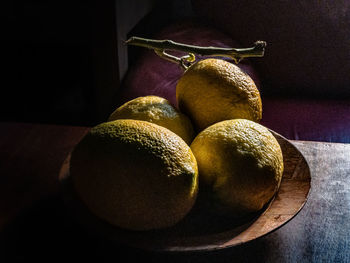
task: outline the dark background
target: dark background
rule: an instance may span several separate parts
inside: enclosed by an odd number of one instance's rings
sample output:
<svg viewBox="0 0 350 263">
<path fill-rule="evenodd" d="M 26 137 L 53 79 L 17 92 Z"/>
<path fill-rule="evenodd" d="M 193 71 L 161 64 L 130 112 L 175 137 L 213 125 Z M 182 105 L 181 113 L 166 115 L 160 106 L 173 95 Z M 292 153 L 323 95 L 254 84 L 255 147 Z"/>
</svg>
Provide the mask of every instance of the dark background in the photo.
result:
<svg viewBox="0 0 350 263">
<path fill-rule="evenodd" d="M 0 121 L 15 121 L 41 123 L 84 125 L 90 126 L 105 120 L 114 107 L 118 88 L 122 83 L 123 75 L 119 75 L 118 49 L 121 45 L 122 40 L 118 38 L 118 32 L 125 27 L 130 18 L 140 21 L 127 34 L 149 36 L 161 26 L 179 17 L 180 14 L 188 13 L 189 1 L 143 1 L 139 0 L 129 1 L 125 0 L 117 1 L 80 1 L 11 0 L 2 2 L 1 13 L 2 28 L 1 41 L 3 45 L 1 59 L 3 65 L 1 86 Z M 129 66 L 133 63 L 139 49 L 128 48 Z M 140 14 L 145 8 L 146 3 L 152 10 L 146 14 Z M 116 13 L 116 5 L 119 9 Z"/>
</svg>

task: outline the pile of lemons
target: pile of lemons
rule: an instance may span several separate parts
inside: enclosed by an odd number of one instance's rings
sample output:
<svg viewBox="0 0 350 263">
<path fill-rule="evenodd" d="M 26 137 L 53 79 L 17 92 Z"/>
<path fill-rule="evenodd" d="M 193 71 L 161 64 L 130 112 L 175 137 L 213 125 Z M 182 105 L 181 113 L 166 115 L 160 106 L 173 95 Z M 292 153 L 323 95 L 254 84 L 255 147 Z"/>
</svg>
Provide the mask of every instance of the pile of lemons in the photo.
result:
<svg viewBox="0 0 350 263">
<path fill-rule="evenodd" d="M 117 108 L 110 116 L 108 121 L 93 127 L 75 148 L 71 155 L 70 172 L 75 190 L 79 197 L 92 213 L 115 226 L 132 230 L 146 230 L 164 228 L 175 225 L 186 216 L 193 207 L 197 199 L 198 192 L 204 191 L 204 199 L 211 203 L 211 212 L 240 217 L 260 210 L 272 198 L 279 188 L 283 171 L 283 159 L 280 145 L 267 128 L 259 124 L 262 114 L 262 105 L 259 91 L 251 78 L 236 65 L 219 59 L 205 59 L 194 64 L 188 68 L 178 82 L 176 89 L 178 108 L 174 107 L 166 99 L 155 96 L 147 96 L 134 99 Z"/>
</svg>

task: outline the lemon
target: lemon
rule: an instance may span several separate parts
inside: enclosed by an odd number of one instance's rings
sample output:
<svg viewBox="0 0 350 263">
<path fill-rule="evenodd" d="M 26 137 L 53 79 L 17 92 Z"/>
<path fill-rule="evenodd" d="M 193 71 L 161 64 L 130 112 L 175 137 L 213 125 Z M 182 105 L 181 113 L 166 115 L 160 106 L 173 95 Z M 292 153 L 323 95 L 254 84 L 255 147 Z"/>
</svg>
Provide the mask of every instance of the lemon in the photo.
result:
<svg viewBox="0 0 350 263">
<path fill-rule="evenodd" d="M 257 122 L 261 121 L 262 115 L 262 104 L 260 94 L 253 80 L 236 65 L 220 59 L 205 59 L 194 64 L 189 67 L 179 81 L 176 87 L 176 96 L 178 103 L 179 109 L 187 115 L 192 121 L 198 131 L 200 131 L 213 124 L 220 121 L 239 118 L 251 120 Z"/>
<path fill-rule="evenodd" d="M 92 213 L 113 225 L 130 230 L 148 230 L 169 227 L 177 223 L 191 210 L 196 198 L 198 186 L 198 177 L 197 164 L 190 148 L 179 136 L 167 129 L 158 125 L 143 121 L 135 120 L 118 120 L 100 124 L 92 128 L 75 148 L 71 155 L 70 172 L 74 188 L 78 196 Z"/>
<path fill-rule="evenodd" d="M 169 129 L 181 137 L 187 144 L 191 143 L 194 137 L 194 130 L 191 122 L 188 117 L 173 107 L 169 101 L 163 98 L 156 96 L 145 96 L 136 98 L 127 102 L 115 110 L 110 116 L 108 120 L 110 121 L 118 119 L 133 119 L 146 121 L 154 123 Z"/>
<path fill-rule="evenodd" d="M 259 210 L 272 198 L 278 189 L 281 181 L 283 170 L 283 158 L 281 149 L 279 144 L 275 138 L 269 130 L 263 126 L 252 121 L 243 119 L 236 119 L 232 120 L 228 120 L 217 123 L 205 129 L 196 137 L 191 145 L 191 148 L 196 158 L 198 164 L 200 185 L 205 189 L 207 195 L 213 204 L 213 211 L 230 214 L 237 217 L 244 216 Z"/>
</svg>

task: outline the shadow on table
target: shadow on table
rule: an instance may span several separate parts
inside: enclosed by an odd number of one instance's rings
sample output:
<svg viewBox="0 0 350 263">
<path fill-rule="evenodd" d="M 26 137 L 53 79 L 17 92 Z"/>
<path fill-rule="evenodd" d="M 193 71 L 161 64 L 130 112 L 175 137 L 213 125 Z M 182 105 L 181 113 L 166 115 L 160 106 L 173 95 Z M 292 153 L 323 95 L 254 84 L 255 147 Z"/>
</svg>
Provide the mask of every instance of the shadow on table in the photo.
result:
<svg viewBox="0 0 350 263">
<path fill-rule="evenodd" d="M 121 262 L 135 260 L 139 260 L 149 262 L 231 262 L 235 261 L 242 262 L 263 262 L 269 253 L 269 247 L 264 238 L 256 240 L 241 246 L 214 252 L 202 253 L 170 254 L 156 253 L 138 250 L 119 244 L 110 241 L 96 235 L 88 232 L 73 219 L 60 196 L 54 195 L 41 200 L 25 211 L 16 218 L 1 231 L 1 250 L 3 251 L 0 256 L 2 262 L 50 262 L 82 262 L 86 260 L 89 262 Z"/>
</svg>

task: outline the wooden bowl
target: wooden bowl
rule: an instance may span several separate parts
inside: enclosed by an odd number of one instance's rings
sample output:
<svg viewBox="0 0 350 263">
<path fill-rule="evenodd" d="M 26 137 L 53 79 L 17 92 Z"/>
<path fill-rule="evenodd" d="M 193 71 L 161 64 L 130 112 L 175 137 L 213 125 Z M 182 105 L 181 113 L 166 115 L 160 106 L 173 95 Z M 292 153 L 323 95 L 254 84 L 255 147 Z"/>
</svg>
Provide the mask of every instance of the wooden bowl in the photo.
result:
<svg viewBox="0 0 350 263">
<path fill-rule="evenodd" d="M 69 164 L 70 156 L 68 156 L 61 169 L 60 174 L 60 179 L 62 183 L 63 196 L 68 206 L 73 214 L 89 231 L 93 231 L 113 241 L 117 241 L 130 246 L 153 251 L 174 252 L 188 252 L 217 250 L 239 245 L 267 235 L 285 224 L 293 218 L 303 207 L 306 202 L 311 185 L 311 179 L 309 167 L 306 160 L 297 148 L 289 141 L 275 132 L 271 131 L 277 139 L 281 146 L 283 154 L 285 167 L 283 176 L 279 191 L 275 196 L 262 210 L 248 218 L 242 219 L 238 221 L 231 218 L 208 214 L 199 206 L 195 206 L 187 216 L 175 226 L 166 229 L 147 231 L 131 231 L 118 228 L 94 216 L 79 200 L 74 191 L 69 174 Z"/>
</svg>

